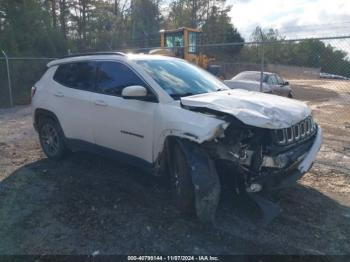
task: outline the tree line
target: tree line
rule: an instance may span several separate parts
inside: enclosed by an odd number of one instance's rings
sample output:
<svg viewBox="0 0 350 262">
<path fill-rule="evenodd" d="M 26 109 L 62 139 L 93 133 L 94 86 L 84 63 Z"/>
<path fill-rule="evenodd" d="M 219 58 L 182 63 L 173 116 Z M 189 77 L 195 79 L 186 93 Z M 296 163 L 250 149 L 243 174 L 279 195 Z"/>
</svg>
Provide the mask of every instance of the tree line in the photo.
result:
<svg viewBox="0 0 350 262">
<path fill-rule="evenodd" d="M 320 68 L 322 73 L 323 72 L 334 74 L 342 76 L 350 77 L 350 65 L 349 54 L 340 48 L 349 46 L 350 39 L 341 40 L 337 39 L 329 41 L 316 40 L 312 39 L 306 39 L 298 41 L 286 41 L 285 36 L 281 35 L 278 30 L 270 29 L 265 32 L 261 30 L 258 26 L 254 32 L 253 31 L 250 41 L 265 42 L 264 47 L 264 63 L 289 65 L 307 67 Z M 243 49 L 240 53 L 239 59 L 249 62 L 255 63 L 259 63 L 261 56 L 261 48 L 257 48 L 253 45 Z"/>
<path fill-rule="evenodd" d="M 120 50 L 136 48 L 153 47 L 158 47 L 160 43 L 159 29 L 174 29 L 180 27 L 187 27 L 200 28 L 202 32 L 199 43 L 205 45 L 200 51 L 219 60 L 230 62 L 239 60 L 245 62 L 260 63 L 261 51 L 261 45 L 243 45 L 244 39 L 232 23 L 229 14 L 232 7 L 224 0 L 77 0 L 0 0 L 0 47 L 12 56 L 58 57 L 70 53 L 92 51 Z M 350 76 L 350 65 L 348 54 L 340 49 L 319 40 L 307 40 L 295 42 L 275 42 L 284 39 L 274 28 L 264 32 L 258 27 L 249 40 L 270 42 L 264 46 L 265 63 L 273 63 L 320 68 L 324 72 Z M 229 46 L 225 45 L 205 47 L 207 44 L 224 43 L 242 43 L 242 45 Z"/>
<path fill-rule="evenodd" d="M 232 7 L 227 5 L 226 0 L 177 0 L 173 1 L 165 0 L 0 0 L 0 38 L 1 48 L 8 50 L 12 55 L 56 56 L 72 52 L 80 52 L 98 50 L 109 50 L 124 49 L 134 47 L 159 47 L 159 29 L 172 29 L 185 26 L 203 29 L 203 38 L 218 42 L 244 41 L 239 33 L 232 23 L 228 15 Z"/>
</svg>

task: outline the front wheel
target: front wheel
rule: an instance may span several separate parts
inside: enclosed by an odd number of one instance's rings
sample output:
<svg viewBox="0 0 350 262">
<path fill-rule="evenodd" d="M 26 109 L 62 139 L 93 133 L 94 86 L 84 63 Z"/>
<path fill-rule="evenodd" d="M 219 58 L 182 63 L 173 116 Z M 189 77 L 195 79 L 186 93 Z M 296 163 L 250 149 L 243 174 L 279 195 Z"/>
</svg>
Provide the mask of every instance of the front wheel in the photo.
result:
<svg viewBox="0 0 350 262">
<path fill-rule="evenodd" d="M 182 213 L 189 214 L 195 214 L 195 200 L 194 189 L 192 181 L 190 174 L 190 168 L 186 159 L 186 157 L 180 146 L 176 142 L 173 147 L 170 155 L 169 164 L 171 179 L 171 186 L 173 199 L 176 206 Z"/>
<path fill-rule="evenodd" d="M 67 150 L 64 143 L 64 136 L 58 123 L 50 118 L 43 118 L 39 123 L 39 128 L 38 128 L 40 144 L 46 156 L 51 159 L 59 160 L 63 158 Z"/>
</svg>

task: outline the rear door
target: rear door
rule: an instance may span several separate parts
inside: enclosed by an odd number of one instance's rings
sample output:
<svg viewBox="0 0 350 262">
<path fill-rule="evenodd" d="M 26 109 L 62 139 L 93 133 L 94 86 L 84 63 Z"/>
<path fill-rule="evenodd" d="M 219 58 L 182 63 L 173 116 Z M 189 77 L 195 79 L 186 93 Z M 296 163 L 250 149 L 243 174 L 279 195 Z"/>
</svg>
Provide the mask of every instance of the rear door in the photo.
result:
<svg viewBox="0 0 350 262">
<path fill-rule="evenodd" d="M 52 105 L 67 138 L 81 140 L 93 143 L 94 141 L 91 123 L 91 112 L 92 108 L 91 103 L 91 95 L 95 85 L 96 79 L 96 62 L 78 62 L 59 65 L 54 75 L 54 82 L 52 88 L 50 88 L 52 97 L 51 101 Z"/>
<path fill-rule="evenodd" d="M 153 161 L 153 146 L 154 124 L 154 113 L 159 104 L 155 101 L 144 101 L 132 99 L 124 99 L 121 95 L 123 88 L 134 85 L 140 85 L 149 90 L 147 84 L 129 67 L 121 62 L 111 61 L 100 62 L 98 68 L 96 93 L 93 94 L 92 101 L 93 105 L 94 133 L 96 144 L 120 152 L 143 159 L 150 163 Z"/>
</svg>

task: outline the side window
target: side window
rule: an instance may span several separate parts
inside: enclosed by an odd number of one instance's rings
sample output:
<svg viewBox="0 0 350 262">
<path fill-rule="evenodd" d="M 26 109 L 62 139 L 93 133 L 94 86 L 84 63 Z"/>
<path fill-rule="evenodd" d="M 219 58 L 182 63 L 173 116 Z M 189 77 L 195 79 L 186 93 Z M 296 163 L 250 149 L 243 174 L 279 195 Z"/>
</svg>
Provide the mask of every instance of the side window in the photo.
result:
<svg viewBox="0 0 350 262">
<path fill-rule="evenodd" d="M 268 78 L 268 82 L 267 83 L 271 85 L 277 85 L 277 80 L 275 76 L 274 75 L 270 75 Z"/>
<path fill-rule="evenodd" d="M 145 86 L 144 82 L 129 68 L 122 63 L 114 62 L 102 62 L 99 67 L 98 74 L 98 78 L 97 91 L 101 93 L 110 95 L 121 96 L 122 89 L 128 86 L 134 85 L 138 85 Z"/>
<path fill-rule="evenodd" d="M 94 62 L 77 62 L 75 63 L 63 64 L 59 66 L 55 73 L 54 78 L 55 81 L 67 87 L 83 90 L 92 90 L 94 89 L 96 73 L 96 66 Z"/>
<path fill-rule="evenodd" d="M 277 79 L 278 85 L 283 85 L 284 84 L 284 80 L 278 75 L 275 75 Z"/>
</svg>

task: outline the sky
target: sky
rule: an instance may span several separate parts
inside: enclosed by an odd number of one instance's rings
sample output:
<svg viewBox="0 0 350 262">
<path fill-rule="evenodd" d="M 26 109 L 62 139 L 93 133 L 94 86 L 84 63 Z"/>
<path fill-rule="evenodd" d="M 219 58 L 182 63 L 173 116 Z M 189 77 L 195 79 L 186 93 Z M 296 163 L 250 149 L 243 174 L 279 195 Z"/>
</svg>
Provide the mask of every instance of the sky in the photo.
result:
<svg viewBox="0 0 350 262">
<path fill-rule="evenodd" d="M 249 40 L 251 34 L 256 26 L 259 25 L 264 29 L 272 28 L 279 29 L 280 33 L 288 38 L 313 37 L 319 37 L 345 35 L 350 35 L 350 0 L 227 0 L 228 4 L 232 5 L 232 9 L 230 15 L 233 23 L 246 40 Z"/>
</svg>

